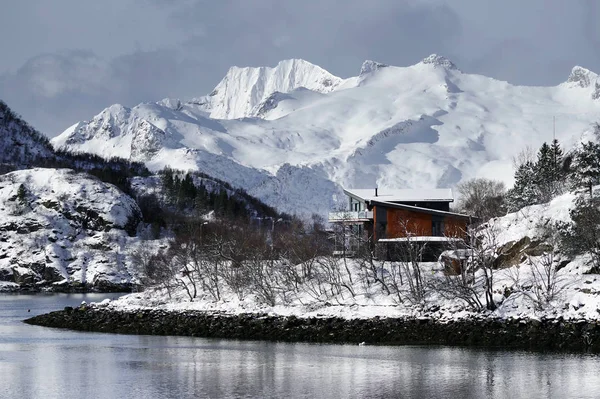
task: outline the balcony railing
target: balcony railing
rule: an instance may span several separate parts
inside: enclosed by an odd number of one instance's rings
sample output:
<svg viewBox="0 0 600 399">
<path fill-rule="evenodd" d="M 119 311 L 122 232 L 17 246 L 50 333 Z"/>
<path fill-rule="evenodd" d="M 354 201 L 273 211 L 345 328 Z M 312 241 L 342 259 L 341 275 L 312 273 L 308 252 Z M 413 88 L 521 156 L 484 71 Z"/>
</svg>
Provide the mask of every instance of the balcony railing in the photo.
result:
<svg viewBox="0 0 600 399">
<path fill-rule="evenodd" d="M 330 212 L 328 218 L 329 222 L 348 222 L 365 221 L 369 221 L 373 219 L 373 211 L 362 210 L 364 211 L 350 211 L 334 212 Z"/>
</svg>

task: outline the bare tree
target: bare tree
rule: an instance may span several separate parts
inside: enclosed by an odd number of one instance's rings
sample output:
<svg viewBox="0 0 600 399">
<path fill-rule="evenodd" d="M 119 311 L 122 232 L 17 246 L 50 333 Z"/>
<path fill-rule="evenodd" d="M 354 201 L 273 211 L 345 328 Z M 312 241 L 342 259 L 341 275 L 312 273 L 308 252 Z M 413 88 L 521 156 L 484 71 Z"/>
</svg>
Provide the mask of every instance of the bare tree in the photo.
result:
<svg viewBox="0 0 600 399">
<path fill-rule="evenodd" d="M 430 282 L 432 288 L 444 298 L 449 299 L 458 299 L 463 301 L 468 305 L 471 310 L 480 311 L 485 308 L 480 298 L 481 291 L 479 282 L 476 277 L 475 269 L 475 265 L 473 261 L 472 252 L 470 249 L 456 247 L 443 253 L 440 258 L 444 265 L 444 275 L 442 279 L 432 279 Z"/>
<path fill-rule="evenodd" d="M 160 250 L 155 254 L 151 254 L 147 249 L 140 249 L 132 254 L 132 260 L 133 264 L 141 275 L 141 281 L 144 286 L 157 286 L 165 288 L 170 299 L 172 295 L 174 270 L 175 269 L 170 259 L 165 250 Z"/>
<path fill-rule="evenodd" d="M 486 305 L 486 309 L 491 310 L 495 310 L 497 306 L 493 298 L 493 294 L 494 274 L 493 270 L 494 266 L 494 261 L 496 257 L 496 252 L 499 247 L 498 238 L 498 230 L 497 226 L 489 224 L 478 230 L 476 238 L 471 239 L 468 245 L 472 252 L 472 257 L 475 268 L 481 272 L 482 286 L 484 293 Z"/>
<path fill-rule="evenodd" d="M 170 258 L 171 263 L 175 269 L 173 276 L 178 285 L 182 287 L 186 292 L 191 302 L 197 297 L 198 290 L 197 281 L 197 275 L 193 267 L 193 254 L 197 243 L 194 236 L 193 231 L 187 231 L 186 234 L 179 234 L 176 239 L 172 241 L 167 254 Z"/>
<path fill-rule="evenodd" d="M 329 288 L 332 298 L 340 296 L 343 300 L 343 293 L 345 289 L 353 298 L 356 295 L 352 287 L 352 281 L 350 273 L 344 258 L 340 259 L 332 255 L 321 256 L 317 261 L 317 266 L 319 270 L 319 273 L 324 282 Z M 340 264 L 346 264 L 343 270 Z"/>
<path fill-rule="evenodd" d="M 536 151 L 531 146 L 527 146 L 521 150 L 517 155 L 512 157 L 512 166 L 516 171 L 519 167 L 528 163 L 536 163 Z"/>
<path fill-rule="evenodd" d="M 484 178 L 476 178 L 460 183 L 457 187 L 460 197 L 458 208 L 459 211 L 473 216 L 484 222 L 494 217 L 501 216 L 506 212 L 505 201 L 506 188 L 503 182 Z"/>
<path fill-rule="evenodd" d="M 386 281 L 388 273 L 386 269 L 387 261 L 385 258 L 381 259 L 377 258 L 371 245 L 372 237 L 365 235 L 357 253 L 355 258 L 360 272 L 362 273 L 361 280 L 366 289 L 370 288 L 372 283 L 378 284 L 383 291 L 390 296 L 391 292 Z"/>
<path fill-rule="evenodd" d="M 537 309 L 541 310 L 558 296 L 563 291 L 565 287 L 558 273 L 558 266 L 552 250 L 537 257 L 529 256 L 528 261 L 531 268 L 531 279 L 529 284 L 531 287 L 529 292 L 523 291 L 534 303 Z"/>
<path fill-rule="evenodd" d="M 393 242 L 389 242 L 378 244 L 387 246 L 385 253 L 392 261 L 388 266 L 387 283 L 399 302 L 422 303 L 425 299 L 427 288 L 421 268 L 421 264 L 424 252 L 427 250 L 427 243 L 417 241 L 413 232 L 419 230 L 413 225 L 414 221 L 408 219 L 399 221 L 404 237 Z"/>
<path fill-rule="evenodd" d="M 279 260 L 270 246 L 264 246 L 262 247 L 255 247 L 244 262 L 244 266 L 247 268 L 249 281 L 252 291 L 260 301 L 271 306 L 275 306 L 278 298 L 278 293 L 285 292 L 285 288 L 280 286 L 279 270 L 278 269 Z"/>
<path fill-rule="evenodd" d="M 480 311 L 485 309 L 494 310 L 497 306 L 493 298 L 494 290 L 494 262 L 497 256 L 498 242 L 498 227 L 487 224 L 479 227 L 468 235 L 469 239 L 461 247 L 457 246 L 439 256 L 445 267 L 443 278 L 433 279 L 428 282 L 432 288 L 445 298 L 463 300 L 473 311 Z M 449 241 L 454 242 L 456 246 L 457 241 Z"/>
<path fill-rule="evenodd" d="M 530 299 L 531 299 L 537 309 L 541 310 L 552 301 L 566 288 L 563 279 L 559 274 L 558 260 L 555 255 L 555 249 L 557 246 L 559 238 L 558 232 L 555 225 L 540 224 L 539 228 L 544 231 L 545 241 L 539 245 L 545 251 L 537 256 L 527 255 L 527 262 L 530 267 L 530 274 L 529 278 L 525 280 L 521 286 L 521 292 Z"/>
</svg>

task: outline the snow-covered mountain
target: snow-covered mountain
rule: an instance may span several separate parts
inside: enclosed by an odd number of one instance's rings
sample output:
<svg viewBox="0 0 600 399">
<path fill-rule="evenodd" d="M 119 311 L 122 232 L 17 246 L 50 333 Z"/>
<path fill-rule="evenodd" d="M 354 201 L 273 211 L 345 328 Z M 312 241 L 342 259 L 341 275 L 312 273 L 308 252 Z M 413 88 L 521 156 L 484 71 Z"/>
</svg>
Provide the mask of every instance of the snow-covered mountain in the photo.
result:
<svg viewBox="0 0 600 399">
<path fill-rule="evenodd" d="M 484 76 L 464 73 L 445 57 L 433 55 L 410 67 L 396 67 L 366 60 L 356 77 L 341 79 L 305 61 L 297 60 L 282 61 L 274 68 L 232 68 L 211 94 L 188 102 L 168 99 L 155 103 L 144 103 L 130 109 L 119 105 L 109 107 L 89 121 L 75 124 L 51 142 L 56 146 L 108 156 L 115 155 L 144 162 L 153 170 L 169 165 L 175 168 L 200 170 L 244 189 L 283 211 L 303 214 L 328 212 L 340 198 L 340 185 L 358 188 L 381 187 L 400 188 L 451 187 L 465 179 L 485 176 L 511 182 L 513 173 L 511 158 L 528 146 L 536 148 L 544 141 L 552 141 L 553 121 L 556 117 L 556 136 L 568 149 L 600 117 L 600 82 L 598 75 L 581 67 L 575 67 L 565 82 L 553 87 L 516 86 Z"/>
<path fill-rule="evenodd" d="M 54 151 L 50 143 L 47 138 L 39 133 L 26 123 L 7 106 L 4 102 L 0 100 L 0 164 L 9 164 L 13 167 L 19 167 L 28 166 L 35 163 L 36 159 L 47 158 L 54 156 Z"/>
<path fill-rule="evenodd" d="M 107 290 L 122 290 L 136 281 L 131 255 L 141 241 L 131 236 L 142 216 L 136 202 L 116 188 L 84 173 L 76 173 L 67 169 L 37 169 L 22 170 L 0 175 L 0 288 L 8 283 L 31 287 L 55 285 L 69 287 L 77 286 Z"/>
<path fill-rule="evenodd" d="M 319 67 L 301 59 L 292 59 L 279 62 L 274 68 L 266 67 L 255 68 L 251 67 L 232 67 L 221 81 L 209 95 L 195 100 L 198 104 L 202 104 L 204 109 L 210 113 L 210 117 L 216 119 L 233 119 L 257 115 L 263 107 L 264 102 L 275 93 L 288 93 L 298 88 L 302 88 L 319 93 L 328 93 L 336 89 L 343 80 L 333 75 Z"/>
</svg>

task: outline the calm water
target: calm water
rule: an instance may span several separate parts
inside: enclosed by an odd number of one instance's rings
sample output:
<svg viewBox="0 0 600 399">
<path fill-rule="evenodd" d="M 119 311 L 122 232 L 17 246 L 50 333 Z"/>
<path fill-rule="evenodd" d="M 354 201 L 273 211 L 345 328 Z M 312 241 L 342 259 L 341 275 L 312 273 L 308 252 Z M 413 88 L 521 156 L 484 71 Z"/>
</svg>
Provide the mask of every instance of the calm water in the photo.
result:
<svg viewBox="0 0 600 399">
<path fill-rule="evenodd" d="M 130 336 L 73 332 L 26 325 L 20 322 L 26 317 L 86 301 L 99 301 L 110 295 L 50 295 L 46 296 L 0 295 L 0 398 L 190 398 L 194 397 L 327 398 L 566 398 L 600 398 L 600 357 L 581 355 L 545 355 L 520 352 L 494 352 L 449 348 L 350 346 L 246 342 L 177 337 Z"/>
</svg>

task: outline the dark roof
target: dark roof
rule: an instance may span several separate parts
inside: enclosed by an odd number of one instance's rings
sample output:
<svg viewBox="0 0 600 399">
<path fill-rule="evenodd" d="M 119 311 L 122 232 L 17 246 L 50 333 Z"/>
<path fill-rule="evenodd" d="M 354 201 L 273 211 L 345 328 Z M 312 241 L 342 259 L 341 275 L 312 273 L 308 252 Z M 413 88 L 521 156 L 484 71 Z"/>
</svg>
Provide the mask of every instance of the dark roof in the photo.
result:
<svg viewBox="0 0 600 399">
<path fill-rule="evenodd" d="M 383 201 L 378 201 L 372 200 L 367 203 L 371 206 L 382 206 L 388 208 L 402 209 L 412 211 L 420 212 L 434 215 L 445 216 L 449 216 L 457 218 L 466 219 L 470 221 L 478 219 L 473 216 L 457 213 L 426 208 L 422 207 L 415 206 L 395 203 Z"/>
</svg>

